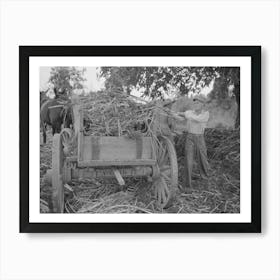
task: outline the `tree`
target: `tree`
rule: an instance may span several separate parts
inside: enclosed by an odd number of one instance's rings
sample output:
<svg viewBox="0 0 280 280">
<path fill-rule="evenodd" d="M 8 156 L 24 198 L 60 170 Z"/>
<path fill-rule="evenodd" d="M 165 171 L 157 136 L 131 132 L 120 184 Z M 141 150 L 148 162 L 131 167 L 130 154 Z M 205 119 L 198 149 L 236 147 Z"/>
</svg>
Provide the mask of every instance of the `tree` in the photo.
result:
<svg viewBox="0 0 280 280">
<path fill-rule="evenodd" d="M 233 85 L 238 107 L 240 103 L 240 67 L 101 67 L 101 76 L 105 77 L 106 80 L 105 85 L 106 88 L 120 88 L 124 90 L 129 94 L 133 88 L 144 90 L 144 95 L 153 98 L 163 98 L 163 94 L 167 92 L 172 88 L 177 89 L 180 93 L 180 95 L 189 95 L 190 92 L 195 93 L 199 93 L 203 87 L 208 86 L 213 79 L 215 79 L 214 88 L 211 94 L 212 97 L 218 99 L 224 99 L 228 92 L 228 86 Z"/>
<path fill-rule="evenodd" d="M 108 89 L 120 89 L 125 90 L 128 94 L 134 88 L 136 88 L 138 83 L 142 81 L 141 75 L 143 74 L 143 70 L 142 67 L 101 67 L 101 76 L 105 78 L 105 88 Z"/>
<path fill-rule="evenodd" d="M 239 126 L 240 118 L 239 120 L 240 114 L 240 68 L 238 67 L 219 67 L 217 70 L 218 75 L 215 79 L 215 81 L 213 89 L 210 94 L 210 97 L 214 98 L 218 100 L 222 100 L 226 98 L 228 93 L 228 87 L 230 86 L 234 86 L 234 93 L 238 107 L 238 112 L 236 122 L 236 126 Z"/>
<path fill-rule="evenodd" d="M 74 89 L 82 89 L 83 87 L 83 81 L 84 83 L 85 79 L 83 76 L 85 71 L 85 67 L 80 70 L 75 67 L 52 67 L 51 70 L 49 81 L 54 87 L 56 93 L 54 94 L 63 94 L 70 95 Z"/>
<path fill-rule="evenodd" d="M 144 89 L 144 95 L 149 96 L 152 98 L 161 98 L 165 92 L 168 92 L 172 88 L 179 89 L 182 95 L 188 94 L 189 91 L 198 92 L 201 88 L 210 83 L 214 76 L 215 68 L 199 67 L 101 67 L 101 76 L 106 77 L 105 88 L 122 88 L 129 93 L 133 88 L 140 89 Z"/>
<path fill-rule="evenodd" d="M 133 88 L 140 89 L 144 89 L 144 96 L 148 96 L 152 98 L 159 98 L 163 99 L 164 93 L 168 93 L 172 89 L 177 89 L 180 95 L 188 95 L 191 93 L 199 93 L 203 87 L 208 86 L 214 79 L 214 87 L 209 96 L 220 101 L 228 97 L 228 90 L 229 86 L 234 86 L 234 92 L 238 108 L 237 126 L 239 124 L 240 104 L 240 67 L 101 67 L 101 76 L 106 77 L 105 88 L 120 88 L 124 90 L 129 94 Z"/>
</svg>

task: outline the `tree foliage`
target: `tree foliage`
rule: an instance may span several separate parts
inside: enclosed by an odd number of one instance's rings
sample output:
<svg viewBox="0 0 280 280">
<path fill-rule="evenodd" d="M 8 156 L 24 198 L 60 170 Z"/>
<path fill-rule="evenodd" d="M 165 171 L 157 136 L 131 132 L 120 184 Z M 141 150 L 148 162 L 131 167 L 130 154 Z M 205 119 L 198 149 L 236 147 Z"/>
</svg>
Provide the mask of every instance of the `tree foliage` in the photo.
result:
<svg viewBox="0 0 280 280">
<path fill-rule="evenodd" d="M 105 77 L 106 80 L 105 85 L 106 88 L 120 88 L 125 90 L 129 94 L 133 88 L 144 90 L 144 95 L 153 98 L 163 98 L 163 94 L 168 92 L 172 89 L 177 89 L 180 95 L 187 95 L 191 93 L 199 93 L 203 87 L 208 86 L 213 79 L 215 79 L 215 87 L 212 96 L 216 98 L 224 98 L 229 85 L 234 85 L 237 98 L 239 98 L 240 83 L 239 72 L 240 72 L 238 67 L 232 68 L 234 67 L 101 67 L 101 76 Z"/>
<path fill-rule="evenodd" d="M 84 74 L 85 70 L 84 68 L 80 70 L 75 67 L 52 67 L 51 69 L 49 81 L 53 85 L 56 90 L 57 93 L 60 93 L 70 95 L 74 89 L 82 89 L 83 87 L 83 82 L 85 81 Z"/>
<path fill-rule="evenodd" d="M 239 104 L 240 94 L 240 68 L 238 67 L 218 67 L 216 70 L 217 75 L 215 78 L 214 86 L 212 92 L 211 90 L 210 96 L 217 99 L 222 99 L 227 97 L 228 89 L 229 86 L 234 86 L 234 93 L 236 97 L 237 101 L 238 105 Z"/>
<path fill-rule="evenodd" d="M 101 67 L 101 76 L 106 77 L 105 88 L 120 88 L 124 89 L 129 93 L 133 88 L 140 89 L 140 88 L 144 90 L 144 95 L 149 96 L 152 98 L 161 98 L 165 92 L 168 92 L 171 88 L 178 89 L 182 95 L 188 94 L 189 91 L 193 91 L 198 92 L 201 88 L 210 83 L 214 76 L 215 70 L 211 68 L 210 69 L 194 67 Z"/>
</svg>

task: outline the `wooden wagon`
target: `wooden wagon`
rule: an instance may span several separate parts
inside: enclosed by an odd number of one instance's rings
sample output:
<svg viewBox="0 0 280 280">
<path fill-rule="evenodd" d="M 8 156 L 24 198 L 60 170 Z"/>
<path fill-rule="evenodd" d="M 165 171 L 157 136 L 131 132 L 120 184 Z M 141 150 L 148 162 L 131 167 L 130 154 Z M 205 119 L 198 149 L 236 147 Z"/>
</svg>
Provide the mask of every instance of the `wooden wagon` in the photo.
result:
<svg viewBox="0 0 280 280">
<path fill-rule="evenodd" d="M 115 178 L 119 184 L 123 185 L 126 178 L 133 177 L 146 177 L 148 182 L 154 189 L 155 197 L 159 205 L 163 208 L 167 207 L 171 203 L 174 191 L 178 184 L 178 169 L 176 152 L 173 143 L 169 138 L 164 136 L 152 137 L 138 137 L 134 139 L 124 136 L 117 137 L 113 136 L 105 136 L 99 137 L 92 135 L 86 135 L 83 124 L 83 111 L 77 107 L 75 116 L 75 129 L 76 133 L 69 129 L 63 129 L 60 134 L 55 134 L 53 138 L 52 153 L 52 169 L 47 171 L 47 177 L 52 186 L 53 212 L 60 213 L 64 213 L 64 185 L 75 179 Z M 68 153 L 68 144 L 74 136 L 77 140 L 77 155 L 71 157 Z"/>
</svg>

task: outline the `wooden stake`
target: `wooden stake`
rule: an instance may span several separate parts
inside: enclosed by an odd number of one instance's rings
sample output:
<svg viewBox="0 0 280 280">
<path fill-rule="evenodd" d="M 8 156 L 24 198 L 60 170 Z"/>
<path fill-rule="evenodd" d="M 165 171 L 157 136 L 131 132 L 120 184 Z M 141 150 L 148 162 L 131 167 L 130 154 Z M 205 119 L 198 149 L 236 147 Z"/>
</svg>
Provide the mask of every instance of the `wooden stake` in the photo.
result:
<svg viewBox="0 0 280 280">
<path fill-rule="evenodd" d="M 121 186 L 125 185 L 125 182 L 120 173 L 118 169 L 113 169 L 114 174 L 120 186 L 121 184 Z"/>
</svg>

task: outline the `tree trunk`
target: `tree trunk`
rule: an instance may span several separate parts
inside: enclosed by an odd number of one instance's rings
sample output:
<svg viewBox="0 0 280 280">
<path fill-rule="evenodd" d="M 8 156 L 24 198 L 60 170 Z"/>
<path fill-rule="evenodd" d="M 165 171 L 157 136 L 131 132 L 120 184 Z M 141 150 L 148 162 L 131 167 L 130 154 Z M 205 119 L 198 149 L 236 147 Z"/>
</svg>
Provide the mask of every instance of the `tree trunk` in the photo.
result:
<svg viewBox="0 0 280 280">
<path fill-rule="evenodd" d="M 236 97 L 237 106 L 238 106 L 237 116 L 235 124 L 235 128 L 238 128 L 240 125 L 240 84 L 236 84 L 238 85 L 235 85 L 234 93 Z"/>
</svg>

